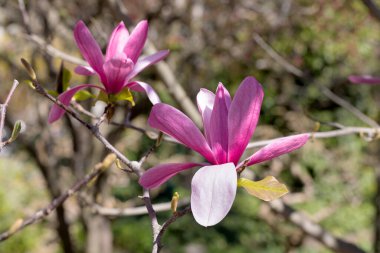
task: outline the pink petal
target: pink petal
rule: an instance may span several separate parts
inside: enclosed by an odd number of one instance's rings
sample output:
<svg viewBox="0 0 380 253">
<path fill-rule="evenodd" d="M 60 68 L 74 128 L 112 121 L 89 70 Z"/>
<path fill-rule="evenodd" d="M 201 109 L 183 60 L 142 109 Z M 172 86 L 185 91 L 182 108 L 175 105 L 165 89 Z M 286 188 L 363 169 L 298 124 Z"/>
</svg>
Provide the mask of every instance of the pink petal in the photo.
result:
<svg viewBox="0 0 380 253">
<path fill-rule="evenodd" d="M 169 105 L 160 103 L 154 105 L 151 112 L 149 117 L 148 122 L 150 126 L 159 130 L 171 136 L 176 139 L 183 144 L 204 156 L 210 163 L 215 163 L 215 159 L 211 150 L 204 137 L 200 131 L 195 125 L 190 118 L 189 118 L 180 111 L 173 107 Z"/>
<path fill-rule="evenodd" d="M 225 88 L 221 82 L 220 81 L 218 86 L 221 86 L 224 94 L 224 98 L 225 102 L 227 108 L 229 109 L 231 104 L 231 97 L 227 89 Z"/>
<path fill-rule="evenodd" d="M 229 133 L 228 138 L 228 143 L 229 161 L 237 164 L 255 130 L 259 118 L 261 106 L 264 94 L 261 86 L 255 78 L 251 77 L 246 77 L 243 81 L 237 91 L 229 109 L 228 124 L 228 129 Z"/>
<path fill-rule="evenodd" d="M 210 130 L 209 134 L 210 138 L 210 144 L 214 154 L 219 164 L 227 162 L 228 156 L 228 108 L 226 103 L 225 90 L 223 84 L 219 83 L 216 93 L 215 100 L 209 126 Z"/>
<path fill-rule="evenodd" d="M 380 77 L 374 77 L 369 75 L 357 76 L 352 75 L 348 78 L 352 83 L 365 84 L 380 84 Z"/>
<path fill-rule="evenodd" d="M 129 80 L 136 76 L 136 75 L 149 66 L 156 63 L 164 58 L 169 54 L 169 50 L 162 50 L 152 55 L 144 57 L 144 58 L 138 60 L 135 65 L 133 71 L 128 75 L 127 80 Z"/>
<path fill-rule="evenodd" d="M 198 108 L 201 114 L 203 122 L 205 136 L 208 143 L 211 144 L 210 139 L 210 121 L 215 99 L 215 94 L 212 92 L 206 89 L 202 88 L 197 95 L 197 100 Z"/>
<path fill-rule="evenodd" d="M 138 81 L 134 81 L 136 82 L 129 83 L 125 86 L 133 90 L 138 92 L 142 92 L 146 93 L 149 99 L 153 105 L 161 102 L 159 97 L 153 88 L 148 84 L 143 82 Z"/>
<path fill-rule="evenodd" d="M 107 61 L 104 65 L 104 71 L 106 76 L 107 82 L 105 85 L 108 94 L 109 93 L 115 94 L 118 93 L 123 88 L 127 75 L 132 71 L 134 63 L 129 59 L 127 58 L 117 57 L 117 56 Z"/>
<path fill-rule="evenodd" d="M 95 40 L 91 33 L 84 23 L 83 21 L 79 21 L 76 25 L 74 31 L 74 37 L 78 47 L 81 52 L 83 56 L 89 64 L 99 75 L 102 81 L 104 80 L 103 64 L 104 60 L 103 59 L 103 55 L 100 48 L 98 44 Z"/>
<path fill-rule="evenodd" d="M 259 163 L 270 160 L 274 158 L 293 151 L 303 146 L 307 142 L 309 138 L 309 134 L 300 134 L 297 135 L 286 137 L 276 140 L 264 147 L 259 150 L 250 157 L 247 166 Z"/>
<path fill-rule="evenodd" d="M 66 91 L 59 95 L 57 99 L 62 103 L 67 106 L 69 105 L 72 98 L 78 91 L 89 87 L 97 88 L 103 90 L 102 88 L 94 85 L 88 84 L 84 84 L 72 88 Z M 49 123 L 53 123 L 59 119 L 64 115 L 65 112 L 66 111 L 56 104 L 54 104 L 51 109 L 49 113 L 48 120 Z"/>
<path fill-rule="evenodd" d="M 236 195 L 237 183 L 237 176 L 236 169 L 233 163 L 228 163 L 226 164 L 207 166 L 203 167 L 196 172 L 192 180 L 191 207 L 194 218 L 199 224 L 206 227 L 208 226 L 212 226 L 220 222 L 227 214 L 231 208 Z"/>
<path fill-rule="evenodd" d="M 110 59 L 119 54 L 122 53 L 125 46 L 127 42 L 129 37 L 129 33 L 125 26 L 123 22 L 120 22 L 118 26 L 114 29 L 112 34 L 109 40 L 105 58 L 106 61 L 110 60 Z"/>
<path fill-rule="evenodd" d="M 95 75 L 96 73 L 91 67 L 87 66 L 77 66 L 74 71 L 76 71 L 74 72 L 80 75 L 83 75 L 88 76 Z"/>
<path fill-rule="evenodd" d="M 125 55 L 129 58 L 136 64 L 137 60 L 141 53 L 147 38 L 148 28 L 148 23 L 146 20 L 142 20 L 144 21 L 139 22 L 131 34 L 124 49 L 124 51 Z"/>
<path fill-rule="evenodd" d="M 206 164 L 202 163 L 171 163 L 169 164 L 164 164 L 156 166 L 146 171 L 142 176 L 139 181 L 139 184 L 145 188 L 149 189 L 157 187 L 164 183 L 179 172 L 192 168 L 196 166 L 202 166 Z"/>
</svg>

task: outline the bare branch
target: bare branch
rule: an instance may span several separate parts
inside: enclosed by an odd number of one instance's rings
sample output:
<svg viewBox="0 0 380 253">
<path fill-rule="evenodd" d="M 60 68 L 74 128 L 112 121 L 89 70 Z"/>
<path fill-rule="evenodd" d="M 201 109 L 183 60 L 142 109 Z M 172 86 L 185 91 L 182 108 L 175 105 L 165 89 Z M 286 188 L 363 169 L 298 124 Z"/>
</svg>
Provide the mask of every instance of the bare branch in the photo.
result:
<svg viewBox="0 0 380 253">
<path fill-rule="evenodd" d="M 362 0 L 362 1 L 364 4 L 368 9 L 371 15 L 379 21 L 380 21 L 380 8 L 371 0 Z"/>
<path fill-rule="evenodd" d="M 13 84 L 4 103 L 2 104 L 0 104 L 0 152 L 1 152 L 4 146 L 8 143 L 7 141 L 3 142 L 2 142 L 4 126 L 5 119 L 7 107 L 10 101 L 10 100 L 19 84 L 20 83 L 16 80 L 14 80 Z"/>
<path fill-rule="evenodd" d="M 175 212 L 161 227 L 157 235 L 154 240 L 154 247 L 157 247 L 157 253 L 158 251 L 159 253 L 163 246 L 161 240 L 165 232 L 169 226 L 179 218 L 191 212 L 191 208 L 189 207 L 186 208 L 180 211 Z"/>
<path fill-rule="evenodd" d="M 106 216 L 111 217 L 121 217 L 134 216 L 141 215 L 149 213 L 148 212 L 145 206 L 132 207 L 126 208 L 114 208 L 104 207 L 97 204 L 94 204 L 92 207 L 95 213 Z M 163 203 L 153 204 L 152 206 L 156 213 L 158 212 L 162 212 L 171 210 L 171 202 L 167 202 Z M 178 207 L 182 207 L 189 204 L 189 199 L 184 199 L 180 201 L 179 200 Z"/>
<path fill-rule="evenodd" d="M 377 122 L 373 120 L 363 113 L 361 111 L 345 100 L 332 92 L 332 91 L 325 87 L 322 87 L 322 92 L 330 99 L 335 103 L 341 106 L 351 113 L 360 120 L 370 126 L 374 128 L 380 128 L 380 126 Z"/>
<path fill-rule="evenodd" d="M 378 128 L 353 127 L 344 127 L 344 128 L 336 130 L 321 132 L 309 132 L 311 140 L 312 139 L 318 139 L 331 138 L 348 135 L 357 134 L 358 134 L 364 137 L 369 140 L 374 140 L 380 138 L 380 129 Z M 282 138 L 274 138 L 274 139 L 258 141 L 252 142 L 247 145 L 247 149 L 256 148 L 264 146 L 270 144 L 270 143 L 280 139 Z"/>
<path fill-rule="evenodd" d="M 303 72 L 299 69 L 290 63 L 286 60 L 271 47 L 259 34 L 255 33 L 253 36 L 254 39 L 259 46 L 266 51 L 267 54 L 272 58 L 279 64 L 287 71 L 299 77 L 303 77 Z"/>
<path fill-rule="evenodd" d="M 83 178 L 76 182 L 73 186 L 58 197 L 53 200 L 48 206 L 38 211 L 28 218 L 24 220 L 18 220 L 13 224 L 9 230 L 0 234 L 0 242 L 5 240 L 28 226 L 37 222 L 49 215 L 49 214 L 59 206 L 63 204 L 67 199 L 79 191 L 91 181 L 101 174 L 104 170 L 110 167 L 117 157 L 113 154 L 107 156 L 102 162 L 95 165 L 94 170 Z"/>
<path fill-rule="evenodd" d="M 275 200 L 267 203 L 271 209 L 282 216 L 301 229 L 305 233 L 318 241 L 335 252 L 342 253 L 365 253 L 365 251 L 356 245 L 334 236 L 327 231 L 322 228 L 319 224 L 313 222 L 304 215 L 298 212 L 294 209 L 286 204 L 281 200 Z"/>
</svg>

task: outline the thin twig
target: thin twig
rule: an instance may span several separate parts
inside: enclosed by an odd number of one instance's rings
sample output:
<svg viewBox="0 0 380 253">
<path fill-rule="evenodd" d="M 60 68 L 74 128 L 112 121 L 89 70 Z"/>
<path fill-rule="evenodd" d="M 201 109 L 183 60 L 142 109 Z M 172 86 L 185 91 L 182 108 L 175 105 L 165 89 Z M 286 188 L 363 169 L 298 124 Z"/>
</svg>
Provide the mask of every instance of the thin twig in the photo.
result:
<svg viewBox="0 0 380 253">
<path fill-rule="evenodd" d="M 182 210 L 176 212 L 165 222 L 164 222 L 159 231 L 154 241 L 154 245 L 157 246 L 158 250 L 159 253 L 163 246 L 161 240 L 165 232 L 171 224 L 177 220 L 179 218 L 189 213 L 191 213 L 191 207 L 189 206 Z"/>
<path fill-rule="evenodd" d="M 380 138 L 380 128 L 375 128 L 355 127 L 344 127 L 343 129 L 321 132 L 308 132 L 308 133 L 312 139 L 319 139 L 330 138 L 348 135 L 357 134 L 361 135 L 361 136 L 365 135 L 370 140 L 374 140 Z M 262 147 L 282 138 L 282 137 L 278 138 L 277 138 L 266 140 L 252 142 L 247 145 L 247 149 Z"/>
<path fill-rule="evenodd" d="M 9 104 L 10 100 L 19 84 L 20 83 L 16 80 L 14 80 L 13 84 L 10 91 L 9 92 L 4 103 L 2 104 L 0 104 L 0 152 L 1 152 L 3 148 L 7 143 L 2 141 L 3 135 L 5 118 L 6 114 L 7 107 Z"/>
<path fill-rule="evenodd" d="M 293 65 L 291 64 L 286 60 L 271 47 L 259 34 L 255 33 L 254 32 L 253 38 L 260 47 L 265 50 L 268 55 L 272 58 L 279 64 L 287 71 L 299 77 L 303 77 L 303 72 L 299 69 Z"/>
<path fill-rule="evenodd" d="M 145 206 L 132 207 L 124 208 L 114 208 L 106 207 L 96 204 L 92 206 L 94 213 L 110 217 L 119 217 L 136 216 L 141 215 L 148 214 L 148 212 Z M 162 212 L 171 210 L 171 202 L 167 202 L 163 203 L 153 204 L 152 206 L 156 213 L 158 212 Z M 182 207 L 189 204 L 189 199 L 185 199 L 180 201 L 179 200 L 178 207 Z"/>
<path fill-rule="evenodd" d="M 37 80 L 32 80 L 33 85 L 34 83 L 35 89 L 36 91 L 60 107 L 65 110 L 66 114 L 67 113 L 78 121 L 90 131 L 106 148 L 107 149 L 116 155 L 118 159 L 131 169 L 138 175 L 140 175 L 140 172 L 138 168 L 136 168 L 136 165 L 125 156 L 111 144 L 108 141 L 100 132 L 98 128 L 95 126 L 86 122 L 79 117 L 75 111 L 74 111 L 69 107 L 60 102 L 60 101 L 49 94 L 46 91 L 39 83 Z"/>
<path fill-rule="evenodd" d="M 325 87 L 321 87 L 324 94 L 335 103 L 341 106 L 351 113 L 360 120 L 366 124 L 374 128 L 380 128 L 380 125 L 375 121 L 370 118 L 354 106 L 345 100 L 334 93 L 329 89 Z"/>
<path fill-rule="evenodd" d="M 5 240 L 28 226 L 37 222 L 49 215 L 53 211 L 59 206 L 63 204 L 68 198 L 72 196 L 79 191 L 91 181 L 101 174 L 104 170 L 110 167 L 116 158 L 114 154 L 108 156 L 100 163 L 96 164 L 93 171 L 88 174 L 83 178 L 79 180 L 70 188 L 58 197 L 53 200 L 48 206 L 36 212 L 28 218 L 24 220 L 18 220 L 13 224 L 9 230 L 0 234 L 0 242 Z"/>
<path fill-rule="evenodd" d="M 38 36 L 34 34 L 30 35 L 26 35 L 26 38 L 31 41 L 37 44 L 41 50 L 45 52 L 49 55 L 53 57 L 56 57 L 66 61 L 74 64 L 87 66 L 89 64 L 88 63 L 81 59 L 68 54 L 56 48 L 50 44 L 45 42 L 43 39 Z"/>
</svg>

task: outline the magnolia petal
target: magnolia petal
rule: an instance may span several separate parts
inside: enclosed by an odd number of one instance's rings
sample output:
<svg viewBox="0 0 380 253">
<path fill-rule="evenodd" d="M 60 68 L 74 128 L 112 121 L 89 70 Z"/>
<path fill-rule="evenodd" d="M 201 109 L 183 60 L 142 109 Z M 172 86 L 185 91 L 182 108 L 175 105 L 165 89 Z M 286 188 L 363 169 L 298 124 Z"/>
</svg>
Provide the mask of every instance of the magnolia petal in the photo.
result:
<svg viewBox="0 0 380 253">
<path fill-rule="evenodd" d="M 135 63 L 136 63 L 141 53 L 147 38 L 148 30 L 148 22 L 145 20 L 139 22 L 133 31 L 130 35 L 128 40 L 125 46 L 124 51 L 125 55 L 129 58 Z"/>
<path fill-rule="evenodd" d="M 99 75 L 103 82 L 104 79 L 103 64 L 104 63 L 102 51 L 89 30 L 83 21 L 79 21 L 76 25 L 74 31 L 74 37 L 77 45 L 79 49 L 83 56 L 89 64 Z"/>
<path fill-rule="evenodd" d="M 169 105 L 160 103 L 154 105 L 151 112 L 149 116 L 148 123 L 151 127 L 155 128 L 169 135 L 188 147 L 199 153 L 207 159 L 211 163 L 215 163 L 215 159 L 211 150 L 204 137 L 200 131 L 193 122 L 193 121 L 180 111 L 173 107 Z"/>
<path fill-rule="evenodd" d="M 211 132 L 210 125 L 210 121 L 215 99 L 215 94 L 207 89 L 201 88 L 197 95 L 197 100 L 198 108 L 201 114 L 203 122 L 205 136 L 208 143 L 211 144 L 210 139 L 210 130 Z"/>
<path fill-rule="evenodd" d="M 212 113 L 211 112 L 210 127 L 210 133 L 209 131 L 210 139 L 210 144 L 214 154 L 218 163 L 219 164 L 226 163 L 228 158 L 228 108 L 226 102 L 225 93 L 225 89 L 223 84 L 219 83 L 216 93 L 215 100 Z"/>
<path fill-rule="evenodd" d="M 97 88 L 101 90 L 103 90 L 102 88 L 94 85 L 88 84 L 84 84 L 72 88 L 66 91 L 59 95 L 57 99 L 63 104 L 67 106 L 69 105 L 71 100 L 76 93 L 81 90 L 90 87 Z M 56 121 L 61 118 L 64 114 L 65 112 L 66 111 L 56 104 L 54 104 L 49 112 L 48 121 L 50 124 Z"/>
<path fill-rule="evenodd" d="M 106 82 L 105 86 L 107 93 L 115 94 L 119 92 L 120 92 L 124 85 L 127 75 L 132 71 L 134 63 L 129 59 L 120 57 L 115 57 L 107 61 L 104 65 L 104 70 L 107 80 L 107 84 Z"/>
<path fill-rule="evenodd" d="M 128 75 L 127 80 L 129 80 L 136 76 L 138 74 L 143 70 L 149 66 L 156 63 L 160 61 L 164 58 L 169 54 L 169 50 L 163 50 L 151 55 L 150 55 L 138 60 L 137 61 L 134 67 L 132 72 Z"/>
<path fill-rule="evenodd" d="M 260 111 L 263 98 L 264 95 L 262 87 L 256 79 L 252 77 L 248 77 L 243 80 L 238 89 L 230 106 L 228 118 L 228 152 L 229 157 L 228 161 L 236 163 L 238 162 L 254 132 L 260 115 Z"/>
<path fill-rule="evenodd" d="M 364 75 L 360 76 L 350 75 L 348 79 L 353 83 L 364 84 L 380 84 L 380 77 L 376 77 L 368 75 Z"/>
<path fill-rule="evenodd" d="M 217 90 L 219 87 L 219 85 L 222 89 L 224 94 L 224 98 L 227 109 L 228 107 L 228 110 L 231 104 L 231 97 L 229 92 L 224 86 L 220 81 Z"/>
<path fill-rule="evenodd" d="M 170 163 L 168 164 L 162 164 L 154 167 L 146 171 L 139 180 L 139 184 L 145 188 L 149 189 L 157 187 L 169 180 L 172 177 L 178 173 L 185 170 L 193 168 L 193 167 L 205 165 L 204 163 Z"/>
<path fill-rule="evenodd" d="M 289 192 L 286 186 L 286 185 L 279 183 L 275 177 L 271 176 L 266 176 L 263 180 L 257 181 L 253 181 L 243 178 L 238 179 L 238 186 L 241 187 L 245 188 L 245 189 L 249 194 L 261 199 L 265 201 L 271 201 L 275 199 L 279 198 Z"/>
<path fill-rule="evenodd" d="M 76 71 L 74 72 L 80 75 L 82 75 L 89 76 L 94 75 L 97 73 L 93 70 L 94 69 L 88 66 L 77 66 L 74 71 Z"/>
<path fill-rule="evenodd" d="M 247 165 L 248 166 L 266 161 L 270 160 L 274 158 L 293 151 L 303 146 L 307 142 L 309 138 L 309 134 L 301 134 L 282 138 L 276 140 L 264 147 L 259 150 L 250 157 L 249 156 L 249 161 Z"/>
<path fill-rule="evenodd" d="M 191 207 L 194 218 L 199 224 L 206 227 L 208 226 L 212 226 L 220 222 L 227 214 L 231 208 L 232 205 L 235 198 L 237 185 L 237 173 L 233 163 L 228 163 L 226 164 L 207 166 L 203 167 L 196 172 L 192 180 Z"/>
<path fill-rule="evenodd" d="M 134 81 L 136 82 L 129 83 L 125 86 L 132 90 L 139 92 L 143 92 L 146 93 L 149 99 L 153 105 L 154 105 L 161 102 L 159 97 L 158 95 L 152 87 L 148 84 L 143 82 L 138 81 Z"/>
<path fill-rule="evenodd" d="M 105 62 L 109 60 L 115 56 L 123 52 L 123 50 L 127 42 L 129 37 L 129 33 L 123 22 L 120 22 L 118 26 L 114 29 L 112 35 L 111 35 L 109 40 L 105 58 Z"/>
</svg>

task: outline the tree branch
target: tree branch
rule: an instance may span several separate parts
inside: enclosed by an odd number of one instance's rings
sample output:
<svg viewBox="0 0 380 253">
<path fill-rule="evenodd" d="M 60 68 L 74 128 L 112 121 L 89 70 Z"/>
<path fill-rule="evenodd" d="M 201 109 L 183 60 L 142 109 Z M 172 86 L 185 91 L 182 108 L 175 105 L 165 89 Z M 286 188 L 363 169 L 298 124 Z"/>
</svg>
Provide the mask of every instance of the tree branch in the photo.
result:
<svg viewBox="0 0 380 253">
<path fill-rule="evenodd" d="M 365 251 L 356 245 L 334 236 L 327 231 L 322 228 L 319 224 L 315 223 L 310 220 L 304 215 L 298 212 L 294 209 L 283 202 L 283 201 L 278 199 L 267 203 L 272 210 L 279 214 L 291 222 L 298 227 L 304 232 L 308 235 L 317 240 L 327 247 L 335 252 L 340 253 L 365 253 Z"/>
<path fill-rule="evenodd" d="M 370 13 L 373 17 L 379 21 L 380 21 L 380 8 L 371 0 L 362 0 L 362 1 L 364 4 L 368 9 Z"/>
<path fill-rule="evenodd" d="M 3 135 L 4 126 L 6 113 L 7 107 L 10 101 L 10 100 L 19 84 L 20 83 L 16 80 L 14 80 L 13 84 L 4 103 L 2 104 L 0 104 L 0 153 L 6 144 L 7 145 L 9 142 L 10 141 L 6 141 L 4 142 L 2 141 Z"/>
<path fill-rule="evenodd" d="M 77 181 L 73 186 L 58 197 L 53 200 L 48 206 L 40 210 L 35 213 L 30 217 L 24 220 L 22 219 L 17 220 L 11 227 L 9 230 L 0 234 L 0 242 L 5 240 L 28 226 L 37 222 L 49 215 L 49 214 L 59 206 L 63 204 L 67 199 L 79 191 L 91 181 L 101 174 L 104 170 L 110 167 L 117 157 L 113 154 L 106 156 L 101 163 L 96 164 L 93 171 L 80 180 Z"/>
</svg>

